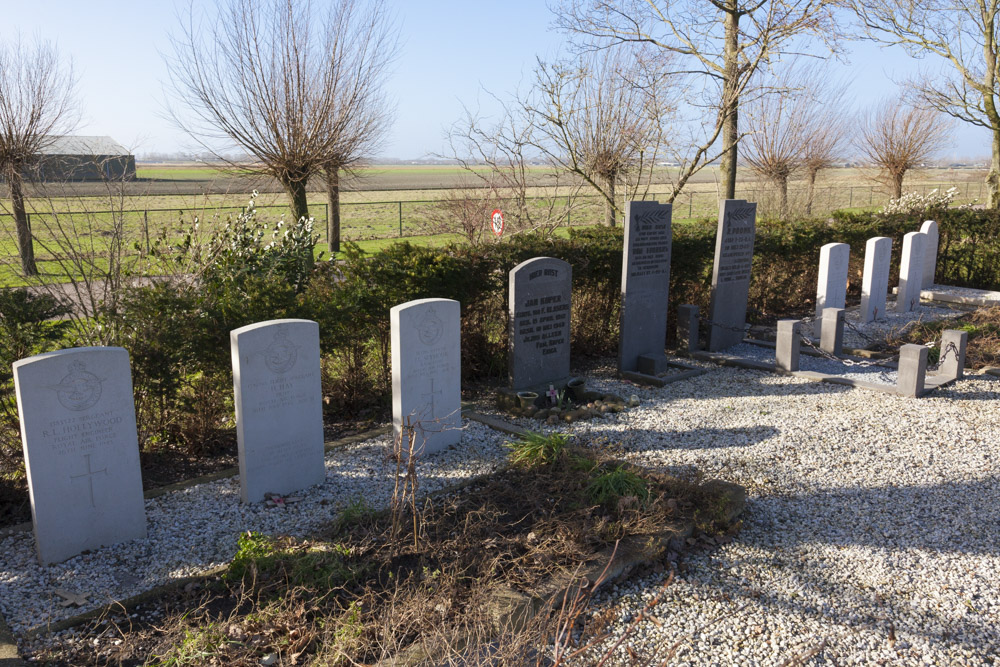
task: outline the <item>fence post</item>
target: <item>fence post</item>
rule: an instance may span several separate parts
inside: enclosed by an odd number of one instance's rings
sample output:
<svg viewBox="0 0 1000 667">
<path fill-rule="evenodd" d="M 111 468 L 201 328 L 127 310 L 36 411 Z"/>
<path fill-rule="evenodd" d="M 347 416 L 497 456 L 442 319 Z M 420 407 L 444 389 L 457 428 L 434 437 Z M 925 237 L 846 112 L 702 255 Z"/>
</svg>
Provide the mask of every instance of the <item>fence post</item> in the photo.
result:
<svg viewBox="0 0 1000 667">
<path fill-rule="evenodd" d="M 869 206 L 872 206 L 873 200 L 874 188 L 872 185 L 870 188 L 870 197 Z"/>
<path fill-rule="evenodd" d="M 849 208 L 854 206 L 853 205 L 853 191 L 854 187 L 852 186 L 850 189 L 850 193 Z"/>
<path fill-rule="evenodd" d="M 148 224 L 148 209 L 144 209 L 143 214 L 143 228 L 146 248 L 147 254 L 150 250 L 150 246 Z"/>
<path fill-rule="evenodd" d="M 397 202 L 398 206 L 399 230 L 399 237 L 403 237 L 403 227 L 402 206 L 402 202 L 401 200 Z"/>
<path fill-rule="evenodd" d="M 693 218 L 693 191 L 689 193 L 689 218 Z"/>
</svg>

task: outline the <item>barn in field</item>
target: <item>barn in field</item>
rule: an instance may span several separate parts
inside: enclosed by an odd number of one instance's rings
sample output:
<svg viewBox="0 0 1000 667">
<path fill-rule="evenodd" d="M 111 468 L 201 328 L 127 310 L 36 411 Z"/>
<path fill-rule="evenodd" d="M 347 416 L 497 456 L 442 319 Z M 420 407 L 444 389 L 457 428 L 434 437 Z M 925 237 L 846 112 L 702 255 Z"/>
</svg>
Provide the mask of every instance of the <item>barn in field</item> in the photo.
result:
<svg viewBox="0 0 1000 667">
<path fill-rule="evenodd" d="M 65 135 L 51 137 L 39 154 L 30 174 L 24 174 L 33 180 L 54 181 L 73 181 L 134 180 L 136 175 L 135 157 L 109 136 L 73 136 Z"/>
</svg>

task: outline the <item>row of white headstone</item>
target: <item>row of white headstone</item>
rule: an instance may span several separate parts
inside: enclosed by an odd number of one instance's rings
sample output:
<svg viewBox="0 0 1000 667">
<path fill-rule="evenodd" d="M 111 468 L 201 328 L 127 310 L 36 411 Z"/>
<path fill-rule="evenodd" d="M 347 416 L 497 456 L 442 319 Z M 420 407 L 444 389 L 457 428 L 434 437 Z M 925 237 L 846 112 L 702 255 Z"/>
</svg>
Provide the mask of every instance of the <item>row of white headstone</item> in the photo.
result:
<svg viewBox="0 0 1000 667">
<path fill-rule="evenodd" d="M 37 553 L 42 564 L 61 562 L 83 551 L 147 536 L 131 373 L 127 350 L 115 347 L 92 347 L 62 350 L 16 361 L 13 368 Z M 285 495 L 325 481 L 319 326 L 315 321 L 288 319 L 252 324 L 230 332 L 242 502 L 259 502 L 269 494 Z M 446 299 L 419 299 L 391 308 L 393 411 L 397 434 L 403 424 L 414 427 L 422 453 L 439 450 L 461 440 L 459 302 Z"/>
<path fill-rule="evenodd" d="M 937 222 L 929 220 L 923 223 L 920 232 L 910 232 L 904 235 L 895 311 L 908 312 L 920 303 L 920 291 L 934 285 L 939 235 Z M 892 239 L 887 237 L 873 237 L 866 244 L 860 312 L 862 323 L 885 318 L 892 245 Z M 841 309 L 845 308 L 850 246 L 845 243 L 832 243 L 821 246 L 814 329 L 817 338 L 821 336 L 824 309 Z"/>
</svg>

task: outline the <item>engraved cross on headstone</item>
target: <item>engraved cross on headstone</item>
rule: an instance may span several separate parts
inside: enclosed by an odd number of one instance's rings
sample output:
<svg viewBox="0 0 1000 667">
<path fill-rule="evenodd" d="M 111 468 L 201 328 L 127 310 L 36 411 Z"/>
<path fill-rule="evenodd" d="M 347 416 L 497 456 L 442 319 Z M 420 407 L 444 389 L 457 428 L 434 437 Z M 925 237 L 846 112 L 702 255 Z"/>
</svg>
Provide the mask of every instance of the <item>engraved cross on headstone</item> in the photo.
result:
<svg viewBox="0 0 1000 667">
<path fill-rule="evenodd" d="M 421 394 L 422 398 L 429 403 L 430 411 L 429 415 L 426 414 L 426 406 L 424 411 L 426 416 L 433 420 L 436 416 L 435 395 L 442 395 L 442 390 L 439 389 L 435 391 L 434 386 L 434 378 L 430 378 L 430 391 Z"/>
<path fill-rule="evenodd" d="M 88 482 L 90 499 L 91 506 L 96 508 L 93 485 L 93 476 L 100 473 L 107 475 L 107 467 L 96 471 L 91 468 L 91 454 L 85 454 L 84 456 L 87 466 L 87 471 L 88 472 L 70 476 L 71 480 L 83 477 L 86 477 Z"/>
</svg>

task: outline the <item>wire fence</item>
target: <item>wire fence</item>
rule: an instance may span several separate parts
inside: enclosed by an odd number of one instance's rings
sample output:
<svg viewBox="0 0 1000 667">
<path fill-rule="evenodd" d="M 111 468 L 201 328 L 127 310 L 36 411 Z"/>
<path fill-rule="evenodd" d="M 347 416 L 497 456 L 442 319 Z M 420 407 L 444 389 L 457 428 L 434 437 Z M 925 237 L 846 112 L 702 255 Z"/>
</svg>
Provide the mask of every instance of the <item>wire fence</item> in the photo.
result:
<svg viewBox="0 0 1000 667">
<path fill-rule="evenodd" d="M 148 249 L 156 238 L 184 233 L 197 221 L 204 229 L 223 224 L 244 210 L 237 206 L 207 206 L 203 207 L 70 211 L 37 211 L 30 214 L 32 232 L 44 248 L 46 238 L 60 230 L 73 229 L 77 235 L 107 236 L 104 226 L 120 225 L 129 239 L 136 239 Z M 452 196 L 433 200 L 400 200 L 373 202 L 349 202 L 341 204 L 341 239 L 351 241 L 429 236 L 458 231 L 448 221 L 448 205 L 455 200 Z M 526 205 L 559 210 L 555 223 L 567 226 L 591 226 L 604 222 L 604 199 L 597 194 L 529 197 Z M 835 210 L 847 208 L 870 208 L 884 205 L 889 198 L 879 186 L 827 186 L 815 188 L 810 208 L 810 215 L 825 215 Z M 681 192 L 674 202 L 673 217 L 675 221 L 717 217 L 719 202 L 717 193 L 712 191 Z M 983 182 L 925 183 L 905 190 L 925 194 L 937 190 L 942 193 L 953 186 L 959 190 L 954 203 L 967 203 L 983 199 Z M 778 212 L 778 193 L 764 185 L 751 184 L 737 189 L 737 198 L 758 202 L 759 216 Z M 808 191 L 804 188 L 791 188 L 788 193 L 788 212 L 793 216 L 806 214 Z M 326 241 L 325 230 L 328 218 L 328 204 L 318 203 L 310 205 L 317 233 Z M 262 219 L 275 221 L 290 216 L 287 205 L 258 206 Z M 0 220 L 9 237 L 13 236 L 12 215 L 4 212 Z M 645 199 L 664 198 L 654 187 Z M 483 227 L 489 226 L 488 215 L 483 215 Z M 499 200 L 502 209 L 506 202 Z"/>
</svg>

